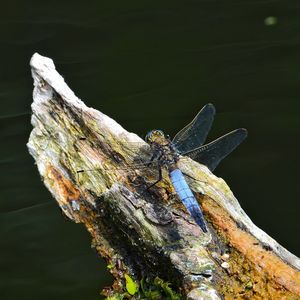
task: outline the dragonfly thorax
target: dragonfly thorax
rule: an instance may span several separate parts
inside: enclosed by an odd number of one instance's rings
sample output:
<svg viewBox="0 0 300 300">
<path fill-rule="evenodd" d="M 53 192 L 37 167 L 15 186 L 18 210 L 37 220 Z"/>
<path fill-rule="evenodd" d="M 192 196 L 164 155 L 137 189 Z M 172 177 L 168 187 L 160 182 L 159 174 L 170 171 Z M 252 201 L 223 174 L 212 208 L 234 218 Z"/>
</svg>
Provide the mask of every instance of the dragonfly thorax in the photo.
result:
<svg viewBox="0 0 300 300">
<path fill-rule="evenodd" d="M 170 136 L 165 135 L 161 130 L 152 130 L 146 135 L 145 139 L 146 141 L 150 146 L 153 151 L 153 159 L 159 161 L 161 166 L 165 166 L 169 169 L 173 169 L 175 166 L 179 158 L 179 154 L 173 145 L 169 137 Z"/>
</svg>

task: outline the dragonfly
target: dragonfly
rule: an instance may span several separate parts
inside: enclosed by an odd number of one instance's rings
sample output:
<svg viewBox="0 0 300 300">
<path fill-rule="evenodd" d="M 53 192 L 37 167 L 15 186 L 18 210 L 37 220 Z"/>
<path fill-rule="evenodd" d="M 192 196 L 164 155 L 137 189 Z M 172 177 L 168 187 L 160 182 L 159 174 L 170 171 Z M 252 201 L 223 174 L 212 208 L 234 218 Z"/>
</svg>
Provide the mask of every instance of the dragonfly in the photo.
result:
<svg viewBox="0 0 300 300">
<path fill-rule="evenodd" d="M 243 128 L 239 128 L 224 135 L 209 143 L 204 144 L 213 122 L 216 111 L 213 104 L 208 103 L 201 109 L 191 122 L 178 132 L 173 139 L 172 139 L 160 129 L 151 130 L 145 137 L 145 141 L 149 144 L 152 156 L 146 163 L 136 164 L 128 166 L 134 169 L 141 168 L 158 168 L 159 174 L 158 179 L 153 183 L 148 186 L 145 190 L 149 190 L 163 179 L 162 170 L 166 169 L 173 187 L 179 198 L 188 212 L 204 233 L 208 232 L 207 226 L 201 209 L 185 178 L 185 174 L 179 169 L 178 161 L 185 156 L 189 157 L 198 162 L 206 166 L 212 171 L 216 168 L 218 164 L 240 144 L 247 136 L 247 130 Z M 89 171 L 96 171 L 97 169 L 89 170 L 78 170 L 77 173 Z"/>
<path fill-rule="evenodd" d="M 207 144 L 204 144 L 213 122 L 216 110 L 213 104 L 209 103 L 202 108 L 191 122 L 178 132 L 173 139 L 172 139 L 161 130 L 157 129 L 149 131 L 144 139 L 150 146 L 152 150 L 152 156 L 148 165 L 149 166 L 155 161 L 159 171 L 159 178 L 146 189 L 148 189 L 152 187 L 162 180 L 162 168 L 167 169 L 170 180 L 179 198 L 193 219 L 203 232 L 208 232 L 207 225 L 204 218 L 202 210 L 188 184 L 183 173 L 178 166 L 178 162 L 181 156 L 187 156 L 200 163 L 208 167 L 212 171 L 216 168 L 220 161 L 235 149 L 247 136 L 247 129 L 240 128 L 230 132 Z"/>
</svg>

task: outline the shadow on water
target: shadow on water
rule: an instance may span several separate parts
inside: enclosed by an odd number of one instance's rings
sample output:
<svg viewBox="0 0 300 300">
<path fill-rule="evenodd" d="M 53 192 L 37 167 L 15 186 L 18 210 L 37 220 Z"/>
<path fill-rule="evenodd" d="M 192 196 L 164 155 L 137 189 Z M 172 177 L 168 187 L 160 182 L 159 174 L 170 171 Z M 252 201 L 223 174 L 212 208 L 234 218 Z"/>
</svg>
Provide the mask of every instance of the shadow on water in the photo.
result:
<svg viewBox="0 0 300 300">
<path fill-rule="evenodd" d="M 111 280 L 104 264 L 90 248 L 90 238 L 82 227 L 64 220 L 51 196 L 42 185 L 35 167 L 25 145 L 30 131 L 30 109 L 32 86 L 28 63 L 31 56 L 35 51 L 54 59 L 58 69 L 75 93 L 87 103 L 114 118 L 129 130 L 143 136 L 151 129 L 160 128 L 172 135 L 185 125 L 206 102 L 213 102 L 217 109 L 217 116 L 209 139 L 213 139 L 235 128 L 244 127 L 249 131 L 249 138 L 216 169 L 215 173 L 228 182 L 244 209 L 255 223 L 295 254 L 300 254 L 300 240 L 294 236 L 298 226 L 299 201 L 297 196 L 299 161 L 299 81 L 300 51 L 298 4 L 293 1 L 268 1 L 230 0 L 223 3 L 216 1 L 168 1 L 155 5 L 152 1 L 112 2 L 91 1 L 87 4 L 68 1 L 61 3 L 16 0 L 4 3 L 0 13 L 1 53 L 0 94 L 1 104 L 0 127 L 1 142 L 0 153 L 1 176 L 0 227 L 0 281 L 1 299 L 83 299 L 99 299 L 98 291 Z"/>
</svg>

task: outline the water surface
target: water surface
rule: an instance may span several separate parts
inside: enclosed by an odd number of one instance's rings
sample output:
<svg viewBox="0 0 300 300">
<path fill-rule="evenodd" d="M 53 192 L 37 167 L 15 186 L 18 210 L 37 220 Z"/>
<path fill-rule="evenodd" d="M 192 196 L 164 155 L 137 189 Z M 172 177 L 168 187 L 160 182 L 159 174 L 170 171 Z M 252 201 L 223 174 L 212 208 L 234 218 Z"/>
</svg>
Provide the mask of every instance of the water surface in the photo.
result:
<svg viewBox="0 0 300 300">
<path fill-rule="evenodd" d="M 55 202 L 42 184 L 33 161 L 25 146 L 31 129 L 30 114 L 32 83 L 28 62 L 34 51 L 54 59 L 58 70 L 78 96 L 88 105 L 98 109 L 114 118 L 129 130 L 143 136 L 152 128 L 161 128 L 172 136 L 189 121 L 206 102 L 214 103 L 218 112 L 209 140 L 238 127 L 246 127 L 250 133 L 247 141 L 218 167 L 214 173 L 227 181 L 244 209 L 255 223 L 295 254 L 300 255 L 298 186 L 300 113 L 299 72 L 300 67 L 299 4 L 295 1 L 263 1 L 229 0 L 225 2 L 211 0 L 167 1 L 160 2 L 146 1 L 77 1 L 48 2 L 15 0 L 2 4 L 0 15 L 0 41 L 1 73 L 0 88 L 1 112 L 0 119 L 1 149 L 0 252 L 0 283 L 1 299 L 99 299 L 98 292 L 111 281 L 104 264 L 90 247 L 90 237 L 83 227 L 66 221 L 62 216 Z M 269 25 L 268 16 L 275 22 Z"/>
</svg>

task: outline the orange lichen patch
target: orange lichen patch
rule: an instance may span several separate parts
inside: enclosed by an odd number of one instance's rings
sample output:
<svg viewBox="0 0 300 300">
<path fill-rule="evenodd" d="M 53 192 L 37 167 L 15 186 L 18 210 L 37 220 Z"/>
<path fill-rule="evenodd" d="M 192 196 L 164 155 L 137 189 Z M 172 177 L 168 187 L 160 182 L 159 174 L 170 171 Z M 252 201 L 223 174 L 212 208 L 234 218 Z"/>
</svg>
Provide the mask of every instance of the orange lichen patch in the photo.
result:
<svg viewBox="0 0 300 300">
<path fill-rule="evenodd" d="M 268 275 L 264 273 L 260 267 L 251 262 L 239 252 L 232 248 L 230 252 L 228 263 L 230 267 L 227 269 L 228 277 L 222 276 L 223 280 L 218 287 L 219 292 L 223 295 L 225 300 L 242 299 L 273 299 L 299 300 L 298 296 L 286 290 L 285 288 L 274 281 L 271 281 Z"/>
<path fill-rule="evenodd" d="M 66 178 L 57 170 L 51 165 L 47 165 L 47 170 L 46 172 L 47 176 L 51 181 L 52 186 L 51 187 L 52 189 L 55 193 L 61 197 L 58 199 L 66 204 L 69 204 L 69 201 L 74 200 L 78 200 L 80 196 L 80 192 L 76 189 L 70 180 Z"/>
<path fill-rule="evenodd" d="M 262 278 L 251 278 L 257 283 L 262 281 L 273 282 L 274 284 L 272 288 L 274 292 L 281 290 L 283 288 L 300 297 L 300 272 L 294 269 L 285 263 L 271 251 L 269 251 L 263 248 L 255 237 L 239 228 L 236 223 L 225 210 L 209 197 L 204 197 L 202 203 L 202 207 L 204 211 L 209 217 L 214 226 L 225 238 L 232 248 L 238 251 L 243 256 L 239 255 L 248 263 L 247 269 L 256 269 L 256 275 Z M 281 295 L 280 298 L 273 296 L 272 299 L 284 299 Z M 242 265 L 240 261 L 236 265 Z M 297 299 L 294 297 L 292 298 L 285 298 L 288 299 Z"/>
</svg>

